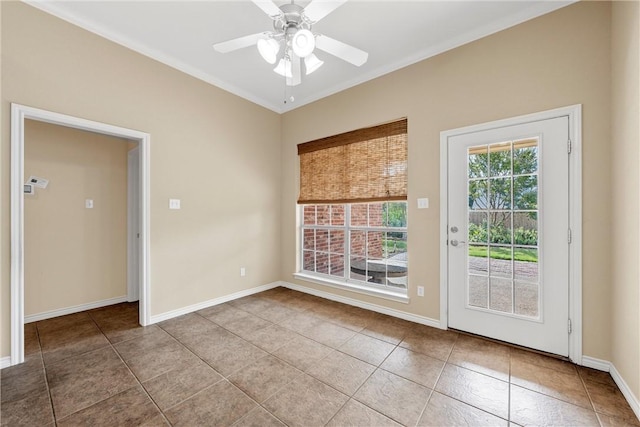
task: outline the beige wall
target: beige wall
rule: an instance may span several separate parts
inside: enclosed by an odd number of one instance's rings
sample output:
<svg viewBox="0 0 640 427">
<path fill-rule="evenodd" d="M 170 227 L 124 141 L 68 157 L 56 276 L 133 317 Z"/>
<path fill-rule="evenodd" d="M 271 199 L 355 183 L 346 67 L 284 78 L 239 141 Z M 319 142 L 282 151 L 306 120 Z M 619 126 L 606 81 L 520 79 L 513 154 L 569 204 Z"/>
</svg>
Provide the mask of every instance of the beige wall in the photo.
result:
<svg viewBox="0 0 640 427">
<path fill-rule="evenodd" d="M 278 280 L 280 276 L 280 116 L 272 112 L 106 40 L 20 2 L 0 2 L 2 10 L 2 110 L 0 158 L 1 184 L 1 284 L 2 338 L 0 356 L 10 355 L 10 198 L 10 150 L 9 103 L 13 102 L 150 133 L 151 243 L 151 313 L 155 315 Z M 168 198 L 182 199 L 182 210 L 168 210 Z M 238 271 L 241 266 L 247 267 L 247 275 L 241 278 Z"/>
<path fill-rule="evenodd" d="M 611 360 L 636 396 L 640 396 L 640 276 L 639 271 L 640 249 L 640 175 L 638 169 L 640 162 L 640 33 L 640 7 L 638 2 L 614 2 L 612 9 L 612 159 L 612 249 L 611 253 L 612 271 L 611 291 L 612 295 L 612 351 Z"/>
<path fill-rule="evenodd" d="M 583 104 L 583 163 L 583 224 L 584 354 L 608 360 L 610 356 L 610 266 L 608 260 L 610 249 L 609 225 L 610 163 L 610 3 L 581 2 L 390 74 L 285 114 L 283 120 L 282 279 L 307 286 L 439 320 L 439 199 L 440 171 L 439 135 L 444 130 L 576 104 Z M 405 116 L 409 119 L 409 275 L 411 303 L 406 305 L 293 280 L 292 274 L 296 271 L 296 201 L 298 182 L 296 144 L 314 139 L 384 122 Z M 417 197 L 429 197 L 430 209 L 416 210 Z M 425 298 L 416 297 L 417 285 L 425 285 Z"/>
<path fill-rule="evenodd" d="M 25 197 L 24 204 L 25 256 L 25 315 L 31 315 L 127 295 L 127 157 L 129 141 L 27 119 L 25 126 L 25 179 L 32 175 L 49 179 L 49 184 L 45 190 L 37 188 L 34 195 Z M 85 199 L 93 199 L 94 209 L 85 209 Z"/>
</svg>

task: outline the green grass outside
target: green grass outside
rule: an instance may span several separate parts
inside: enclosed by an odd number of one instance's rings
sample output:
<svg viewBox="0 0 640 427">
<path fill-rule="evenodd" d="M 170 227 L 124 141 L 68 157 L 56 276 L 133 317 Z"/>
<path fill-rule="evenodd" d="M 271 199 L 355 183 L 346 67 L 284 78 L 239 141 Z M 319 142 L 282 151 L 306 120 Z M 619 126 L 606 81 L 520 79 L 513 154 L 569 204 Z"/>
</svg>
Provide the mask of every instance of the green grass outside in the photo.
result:
<svg viewBox="0 0 640 427">
<path fill-rule="evenodd" d="M 538 262 L 538 253 L 536 249 L 514 248 L 513 256 L 515 261 L 534 262 Z M 494 259 L 511 260 L 511 252 L 510 248 L 498 247 L 491 247 L 491 258 Z M 483 246 L 469 246 L 469 256 L 487 258 L 487 247 Z"/>
</svg>

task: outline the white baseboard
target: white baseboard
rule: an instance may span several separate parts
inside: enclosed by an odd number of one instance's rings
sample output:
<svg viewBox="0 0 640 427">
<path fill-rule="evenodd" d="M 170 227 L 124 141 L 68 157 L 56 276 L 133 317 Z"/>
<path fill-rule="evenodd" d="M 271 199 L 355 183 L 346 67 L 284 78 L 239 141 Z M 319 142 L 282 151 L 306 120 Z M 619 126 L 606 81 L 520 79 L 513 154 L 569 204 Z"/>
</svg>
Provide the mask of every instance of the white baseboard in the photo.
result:
<svg viewBox="0 0 640 427">
<path fill-rule="evenodd" d="M 361 308 L 395 317 L 436 328 L 440 329 L 442 328 L 439 320 L 413 314 L 373 304 L 323 291 L 298 285 L 283 281 L 281 281 L 278 285 L 286 288 L 310 294 L 327 299 L 343 303 Z"/>
<path fill-rule="evenodd" d="M 241 291 L 228 295 L 195 304 L 156 315 L 151 316 L 150 324 L 152 324 L 171 319 L 182 315 L 187 314 L 213 306 L 234 300 L 243 297 L 268 290 L 280 286 L 280 282 L 275 282 L 264 285 Z"/>
<path fill-rule="evenodd" d="M 637 417 L 640 421 L 640 401 L 637 396 L 635 396 L 631 389 L 612 363 L 608 361 L 587 356 L 583 356 L 581 365 L 610 373 L 614 381 L 622 393 Z"/>
<path fill-rule="evenodd" d="M 587 356 L 583 356 L 582 359 L 581 365 L 587 367 L 606 372 L 610 372 L 611 366 L 611 362 Z"/>
<path fill-rule="evenodd" d="M 26 316 L 24 318 L 24 324 L 56 317 L 75 313 L 83 311 L 120 303 L 128 301 L 126 294 L 125 296 L 117 297 L 69 307 L 53 310 Z"/>
<path fill-rule="evenodd" d="M 11 366 L 11 357 L 9 356 L 4 357 L 0 358 L 0 369 L 3 369 L 7 367 Z"/>
</svg>

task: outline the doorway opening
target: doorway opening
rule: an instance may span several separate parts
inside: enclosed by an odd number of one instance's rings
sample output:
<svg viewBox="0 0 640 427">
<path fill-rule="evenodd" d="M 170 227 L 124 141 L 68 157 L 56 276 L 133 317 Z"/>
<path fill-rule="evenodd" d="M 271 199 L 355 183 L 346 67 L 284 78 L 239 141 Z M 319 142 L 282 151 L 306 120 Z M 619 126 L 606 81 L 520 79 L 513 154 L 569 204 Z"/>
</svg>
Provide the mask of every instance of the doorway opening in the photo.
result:
<svg viewBox="0 0 640 427">
<path fill-rule="evenodd" d="M 11 312 L 11 365 L 22 363 L 24 359 L 24 244 L 24 171 L 25 121 L 32 120 L 129 140 L 136 144 L 136 157 L 129 156 L 128 174 L 134 174 L 131 184 L 136 188 L 129 188 L 128 197 L 136 197 L 139 203 L 131 204 L 128 213 L 128 223 L 132 218 L 137 221 L 136 227 L 139 233 L 136 246 L 130 246 L 131 238 L 128 239 L 129 257 L 135 256 L 134 260 L 128 260 L 128 266 L 138 265 L 133 271 L 127 271 L 127 299 L 133 301 L 139 298 L 139 323 L 144 326 L 150 324 L 149 243 L 149 169 L 150 135 L 146 133 L 16 104 L 12 104 L 11 117 Z"/>
</svg>

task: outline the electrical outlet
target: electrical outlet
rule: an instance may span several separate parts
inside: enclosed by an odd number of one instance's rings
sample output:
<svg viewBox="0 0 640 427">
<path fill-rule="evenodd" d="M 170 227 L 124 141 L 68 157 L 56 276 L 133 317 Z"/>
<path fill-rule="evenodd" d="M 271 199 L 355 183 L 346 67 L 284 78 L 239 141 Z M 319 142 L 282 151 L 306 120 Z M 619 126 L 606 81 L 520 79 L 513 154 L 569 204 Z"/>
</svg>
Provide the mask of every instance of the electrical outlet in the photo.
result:
<svg viewBox="0 0 640 427">
<path fill-rule="evenodd" d="M 245 267 L 241 267 L 240 270 L 240 276 L 242 277 L 246 276 L 246 271 Z"/>
<path fill-rule="evenodd" d="M 422 286 L 418 286 L 417 289 L 417 295 L 420 297 L 424 297 L 424 287 Z"/>
</svg>

